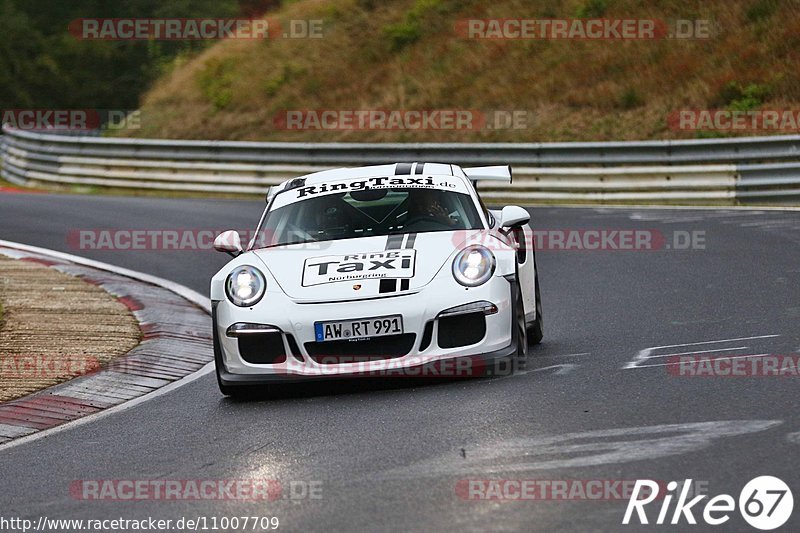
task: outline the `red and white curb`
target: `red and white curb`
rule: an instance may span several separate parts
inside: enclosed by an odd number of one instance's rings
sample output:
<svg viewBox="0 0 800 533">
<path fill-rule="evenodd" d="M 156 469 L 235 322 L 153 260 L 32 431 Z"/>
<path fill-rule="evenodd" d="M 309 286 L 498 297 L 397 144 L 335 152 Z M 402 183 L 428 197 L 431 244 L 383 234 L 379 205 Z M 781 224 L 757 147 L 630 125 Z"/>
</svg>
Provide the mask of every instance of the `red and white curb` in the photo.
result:
<svg viewBox="0 0 800 533">
<path fill-rule="evenodd" d="M 0 405 L 0 450 L 48 435 L 134 406 L 195 380 L 213 370 L 213 351 L 209 299 L 187 288 L 160 278 L 55 251 L 0 240 L 0 254 L 20 259 L 38 262 L 97 285 L 116 297 L 132 311 L 143 333 L 143 340 L 136 348 L 97 371 L 18 399 Z"/>
<path fill-rule="evenodd" d="M 0 187 L 0 194 L 41 194 L 45 192 L 45 191 L 30 189 L 26 189 L 11 187 Z"/>
</svg>

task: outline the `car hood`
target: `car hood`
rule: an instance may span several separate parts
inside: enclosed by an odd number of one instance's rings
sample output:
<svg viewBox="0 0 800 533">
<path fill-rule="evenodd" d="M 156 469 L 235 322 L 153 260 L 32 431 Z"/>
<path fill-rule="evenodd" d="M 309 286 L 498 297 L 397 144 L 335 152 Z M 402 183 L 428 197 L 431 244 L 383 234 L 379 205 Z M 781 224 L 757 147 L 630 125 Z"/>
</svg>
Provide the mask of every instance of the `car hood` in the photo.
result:
<svg viewBox="0 0 800 533">
<path fill-rule="evenodd" d="M 427 285 L 465 243 L 481 237 L 482 230 L 459 230 L 361 238 L 290 245 L 257 250 L 253 252 L 261 261 L 288 297 L 298 301 L 319 302 L 343 301 L 389 297 L 412 293 Z"/>
</svg>

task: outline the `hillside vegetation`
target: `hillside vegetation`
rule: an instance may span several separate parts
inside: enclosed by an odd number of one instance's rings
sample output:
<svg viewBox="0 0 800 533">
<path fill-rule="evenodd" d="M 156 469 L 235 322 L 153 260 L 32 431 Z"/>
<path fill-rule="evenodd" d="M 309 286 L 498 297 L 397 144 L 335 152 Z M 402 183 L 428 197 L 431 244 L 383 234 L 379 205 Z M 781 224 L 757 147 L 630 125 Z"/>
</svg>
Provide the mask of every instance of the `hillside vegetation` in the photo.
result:
<svg viewBox="0 0 800 533">
<path fill-rule="evenodd" d="M 198 41 L 130 41 L 82 40 L 69 32 L 71 22 L 84 18 L 144 18 L 229 17 L 246 16 L 251 13 L 245 0 L 115 0 L 107 3 L 94 0 L 1 0 L 0 5 L 0 110 L 10 110 L 26 108 L 49 109 L 135 109 L 142 92 L 163 72 L 162 68 L 181 57 L 189 56 L 206 47 L 209 43 Z M 277 3 L 261 0 L 259 14 Z"/>
<path fill-rule="evenodd" d="M 322 39 L 233 40 L 217 43 L 190 60 L 175 64 L 142 98 L 141 128 L 123 134 L 143 137 L 299 141 L 551 141 L 679 138 L 716 135 L 671 129 L 666 122 L 669 113 L 682 109 L 800 109 L 800 3 L 796 0 L 657 1 L 641 0 L 543 0 L 539 1 L 485 0 L 302 0 L 286 3 L 279 11 L 267 15 L 281 20 L 322 19 Z M 714 35 L 706 39 L 608 40 L 469 40 L 457 35 L 457 21 L 472 18 L 599 18 L 612 18 L 710 20 Z M 323 130 L 285 131 L 275 121 L 287 110 L 406 110 L 413 109 L 522 110 L 528 112 L 526 126 L 514 129 L 353 131 Z"/>
</svg>

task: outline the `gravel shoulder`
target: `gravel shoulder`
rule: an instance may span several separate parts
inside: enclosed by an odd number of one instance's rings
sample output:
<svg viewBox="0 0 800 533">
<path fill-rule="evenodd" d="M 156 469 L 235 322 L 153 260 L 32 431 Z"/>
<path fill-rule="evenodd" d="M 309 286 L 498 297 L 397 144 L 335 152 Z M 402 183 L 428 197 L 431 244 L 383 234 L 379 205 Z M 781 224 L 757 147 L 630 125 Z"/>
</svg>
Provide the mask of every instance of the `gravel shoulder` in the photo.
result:
<svg viewBox="0 0 800 533">
<path fill-rule="evenodd" d="M 98 286 L 40 263 L 29 260 L 9 258 L 0 254 L 0 304 L 4 312 L 0 320 L 0 402 L 16 399 L 98 369 L 135 348 L 143 338 L 139 323 L 125 304 Z"/>
</svg>

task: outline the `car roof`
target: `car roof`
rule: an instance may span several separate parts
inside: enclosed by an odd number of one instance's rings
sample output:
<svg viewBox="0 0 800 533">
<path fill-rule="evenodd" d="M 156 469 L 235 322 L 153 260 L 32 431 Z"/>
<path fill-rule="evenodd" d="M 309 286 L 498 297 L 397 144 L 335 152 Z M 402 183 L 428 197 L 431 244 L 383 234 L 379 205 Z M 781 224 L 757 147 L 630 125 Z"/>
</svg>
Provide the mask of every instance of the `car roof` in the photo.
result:
<svg viewBox="0 0 800 533">
<path fill-rule="evenodd" d="M 358 167 L 344 167 L 321 171 L 290 179 L 285 181 L 271 189 L 270 196 L 280 191 L 300 185 L 311 185 L 343 179 L 373 177 L 378 176 L 439 175 L 454 176 L 466 179 L 462 169 L 456 165 L 441 163 L 417 163 L 398 163 Z"/>
</svg>

